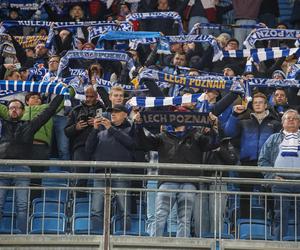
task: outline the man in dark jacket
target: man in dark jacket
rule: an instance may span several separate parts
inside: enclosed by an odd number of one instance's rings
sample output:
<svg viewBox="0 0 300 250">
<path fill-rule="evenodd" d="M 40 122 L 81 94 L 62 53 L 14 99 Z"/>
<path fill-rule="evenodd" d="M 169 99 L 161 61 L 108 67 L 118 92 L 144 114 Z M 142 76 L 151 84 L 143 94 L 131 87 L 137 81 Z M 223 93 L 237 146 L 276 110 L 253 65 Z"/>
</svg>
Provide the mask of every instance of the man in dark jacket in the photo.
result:
<svg viewBox="0 0 300 250">
<path fill-rule="evenodd" d="M 87 138 L 89 134 L 93 129 L 94 119 L 98 110 L 104 109 L 103 104 L 97 100 L 97 93 L 91 85 L 85 90 L 85 94 L 86 100 L 79 105 L 73 108 L 68 118 L 67 124 L 64 130 L 66 135 L 70 139 L 71 145 L 71 152 L 73 160 L 82 161 L 87 161 L 91 160 L 90 155 L 86 153 L 85 148 L 85 143 Z M 73 171 L 81 173 L 88 173 L 90 168 L 77 168 Z"/>
<path fill-rule="evenodd" d="M 30 121 L 21 121 L 25 108 L 24 104 L 18 99 L 11 100 L 8 105 L 9 117 L 7 120 L 1 119 L 1 123 L 0 154 L 0 159 L 30 159 L 32 155 L 32 147 L 35 133 L 48 121 L 55 112 L 62 100 L 63 96 L 57 96 L 44 111 Z M 16 197 L 17 217 L 16 219 L 17 227 L 22 233 L 26 233 L 27 227 L 28 190 L 29 189 L 16 189 Z M 29 186 L 30 181 L 29 178 L 21 178 L 19 179 L 0 179 L 0 186 L 8 186 L 13 184 L 16 186 L 20 186 L 24 187 Z M 30 168 L 27 166 L 1 166 L 1 172 L 30 172 Z M 2 216 L 7 190 L 2 188 L 0 191 L 0 221 Z"/>
<path fill-rule="evenodd" d="M 86 145 L 86 151 L 95 161 L 109 161 L 130 162 L 134 161 L 134 155 L 135 143 L 133 135 L 133 128 L 127 119 L 127 110 L 125 106 L 121 104 L 117 104 L 107 110 L 111 113 L 111 121 L 104 117 L 94 119 L 94 127 L 87 138 Z M 94 192 L 92 198 L 92 218 L 91 220 L 92 230 L 96 230 L 103 227 L 103 209 L 104 201 L 103 192 Z M 130 213 L 130 200 L 128 195 L 125 196 L 125 192 L 118 191 L 117 199 L 118 205 L 117 209 L 121 215 L 126 217 L 126 229 L 130 229 L 130 219 L 128 216 Z M 119 188 L 130 188 L 130 182 L 122 180 L 112 180 L 112 186 Z M 105 187 L 105 180 L 101 179 L 94 179 L 94 187 L 98 188 L 101 187 Z M 129 169 L 115 169 L 111 172 L 124 173 L 129 173 Z M 100 172 L 101 170 L 96 169 L 95 172 Z"/>
<path fill-rule="evenodd" d="M 158 152 L 160 163 L 174 163 L 195 164 L 199 164 L 203 163 L 203 152 L 212 150 L 218 144 L 218 134 L 215 126 L 213 129 L 203 128 L 189 128 L 185 126 L 174 127 L 167 126 L 168 129 L 156 135 L 149 134 L 145 135 L 143 128 L 139 127 L 137 134 L 139 141 L 139 145 L 146 150 L 157 150 Z M 150 232 L 150 236 L 162 236 L 169 213 L 175 202 L 177 202 L 177 237 L 189 237 L 190 235 L 191 219 L 193 207 L 196 197 L 196 193 L 190 192 L 186 193 L 182 192 L 176 192 L 172 193 L 160 191 L 156 197 L 155 221 Z M 159 190 L 171 189 L 192 190 L 197 190 L 197 184 L 188 181 L 182 183 L 167 181 L 159 183 Z M 190 171 L 163 169 L 159 169 L 159 174 L 168 175 L 199 176 L 203 174 L 200 167 L 198 171 Z M 213 127 L 217 122 L 217 117 L 210 113 L 210 117 Z M 140 123 L 140 117 L 138 113 L 135 117 L 136 122 Z M 185 112 L 183 107 L 179 107 L 176 109 Z"/>
</svg>

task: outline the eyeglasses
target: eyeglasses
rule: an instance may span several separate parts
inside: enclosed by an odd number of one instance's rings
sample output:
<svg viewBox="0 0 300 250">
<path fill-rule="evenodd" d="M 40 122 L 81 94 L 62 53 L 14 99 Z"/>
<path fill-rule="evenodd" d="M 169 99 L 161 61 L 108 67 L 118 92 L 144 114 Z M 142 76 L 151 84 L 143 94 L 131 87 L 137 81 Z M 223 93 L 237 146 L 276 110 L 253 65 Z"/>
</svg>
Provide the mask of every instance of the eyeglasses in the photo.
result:
<svg viewBox="0 0 300 250">
<path fill-rule="evenodd" d="M 51 63 L 59 63 L 59 61 L 55 61 L 57 60 L 53 61 L 49 61 L 49 65 Z"/>
<path fill-rule="evenodd" d="M 12 110 L 22 109 L 22 107 L 12 106 L 11 106 L 7 109 Z"/>
<path fill-rule="evenodd" d="M 285 117 L 285 120 L 296 121 L 294 120 L 299 120 L 299 118 L 297 117 Z"/>
</svg>

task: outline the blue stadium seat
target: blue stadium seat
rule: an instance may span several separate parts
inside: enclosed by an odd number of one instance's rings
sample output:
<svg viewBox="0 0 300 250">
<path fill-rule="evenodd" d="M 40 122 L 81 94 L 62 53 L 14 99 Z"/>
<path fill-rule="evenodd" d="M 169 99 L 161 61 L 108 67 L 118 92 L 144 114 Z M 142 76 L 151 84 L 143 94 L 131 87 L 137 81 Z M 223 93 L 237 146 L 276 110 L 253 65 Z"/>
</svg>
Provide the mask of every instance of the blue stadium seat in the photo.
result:
<svg viewBox="0 0 300 250">
<path fill-rule="evenodd" d="M 73 217 L 72 230 L 74 234 L 87 234 L 98 235 L 102 235 L 103 233 L 103 229 L 96 230 L 92 229 L 90 223 L 91 219 L 88 215 L 84 215 L 80 214 L 82 215 L 74 215 Z"/>
<path fill-rule="evenodd" d="M 265 208 L 260 206 L 256 207 L 252 206 L 251 213 L 251 218 L 254 219 L 264 220 L 266 215 L 267 216 L 269 215 L 265 214 Z M 236 220 L 240 219 L 240 214 L 239 216 L 240 210 L 240 209 L 241 208 L 237 207 L 235 212 L 235 208 L 229 210 L 229 216 L 228 218 L 233 224 L 235 220 L 235 215 L 236 213 Z M 250 218 L 250 215 L 249 216 Z"/>
<path fill-rule="evenodd" d="M 49 213 L 51 214 L 44 213 L 46 214 L 34 214 L 31 216 L 30 223 L 30 233 L 33 234 L 65 234 L 66 232 L 66 227 L 67 217 L 63 214 L 55 214 Z"/>
<path fill-rule="evenodd" d="M 33 214 L 42 213 L 60 213 L 65 214 L 66 209 L 66 205 L 63 201 L 59 202 L 56 200 L 52 200 L 40 198 L 37 198 L 33 200 L 32 205 L 33 210 Z"/>
<path fill-rule="evenodd" d="M 74 207 L 74 215 L 83 215 L 88 216 L 90 214 L 91 206 L 91 200 L 88 199 L 90 198 L 78 198 L 75 200 Z"/>
<path fill-rule="evenodd" d="M 16 228 L 16 214 L 14 213 L 3 213 L 2 219 L 0 221 L 0 234 L 19 234 L 21 233 L 19 229 Z"/>
<path fill-rule="evenodd" d="M 227 220 L 225 220 L 223 224 L 223 230 L 221 234 L 221 238 L 224 239 L 232 239 L 234 238 L 233 235 L 230 234 L 230 222 Z M 206 238 L 214 238 L 214 233 L 203 232 L 201 236 L 201 237 Z M 216 238 L 219 238 L 219 232 L 216 232 Z"/>
<path fill-rule="evenodd" d="M 295 230 L 297 226 L 294 219 L 290 219 L 288 223 L 288 229 L 287 236 L 283 237 L 283 240 L 286 241 L 300 241 L 300 232 L 297 232 L 297 236 L 295 238 Z"/>
<path fill-rule="evenodd" d="M 56 200 L 61 202 L 65 202 L 65 204 L 68 200 L 68 190 L 55 189 L 49 190 L 46 189 L 45 192 L 42 192 L 42 197 L 46 196 L 45 197 L 45 199 L 50 200 Z"/>
<path fill-rule="evenodd" d="M 53 190 L 48 189 L 48 191 L 46 188 L 45 192 L 46 193 L 42 192 L 42 197 L 44 197 L 44 194 L 46 199 L 54 199 L 59 200 L 65 202 L 67 202 L 68 198 L 68 192 L 67 190 L 57 189 L 51 189 Z M 67 179 L 55 178 L 43 178 L 42 181 L 42 186 L 45 187 L 67 187 L 69 186 L 69 182 Z M 62 171 L 58 173 L 67 173 L 69 172 Z M 48 171 L 48 173 L 54 173 L 49 171 Z"/>
<path fill-rule="evenodd" d="M 145 231 L 146 217 L 143 215 L 140 216 L 135 214 L 131 214 L 130 217 L 131 222 L 131 226 L 130 230 L 126 230 L 125 233 L 125 235 L 140 236 L 148 236 L 148 235 Z M 124 221 L 123 223 L 124 217 L 122 216 L 113 216 L 112 221 L 112 229 L 113 235 L 124 235 L 124 228 L 123 227 Z"/>
<path fill-rule="evenodd" d="M 268 240 L 272 240 L 273 238 L 271 234 L 271 227 L 269 222 L 266 224 L 264 220 L 255 219 L 249 220 L 251 219 L 239 219 L 237 222 L 238 235 L 239 239 L 245 239 L 250 240 L 248 239 L 257 240 L 263 240 L 267 239 Z"/>
</svg>

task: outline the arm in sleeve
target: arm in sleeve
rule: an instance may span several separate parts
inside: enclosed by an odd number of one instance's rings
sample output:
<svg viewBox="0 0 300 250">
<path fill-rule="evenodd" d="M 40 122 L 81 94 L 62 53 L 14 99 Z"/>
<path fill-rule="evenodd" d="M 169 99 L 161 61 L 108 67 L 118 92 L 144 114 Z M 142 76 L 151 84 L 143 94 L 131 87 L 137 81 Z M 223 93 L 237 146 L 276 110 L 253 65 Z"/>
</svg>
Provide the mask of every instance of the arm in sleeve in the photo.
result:
<svg viewBox="0 0 300 250">
<path fill-rule="evenodd" d="M 94 152 L 96 148 L 98 141 L 98 137 L 97 135 L 99 131 L 100 130 L 96 129 L 92 128 L 94 129 L 89 133 L 89 137 L 88 135 L 85 145 L 85 148 L 86 152 L 88 155 L 92 155 Z"/>
<path fill-rule="evenodd" d="M 133 137 L 132 137 L 124 131 L 116 129 L 115 127 L 111 127 L 108 129 L 108 133 L 114 136 L 115 139 L 121 144 L 130 150 L 135 148 L 135 142 Z"/>
<path fill-rule="evenodd" d="M 26 52 L 25 51 L 22 47 L 11 34 L 9 34 L 12 40 L 13 45 L 16 51 L 16 56 L 18 60 L 22 66 L 26 64 L 27 60 Z"/>
<path fill-rule="evenodd" d="M 237 98 L 238 96 L 238 94 L 231 92 L 229 92 L 220 100 L 214 105 L 212 109 L 212 113 L 216 116 L 218 116 L 224 112 Z"/>
<path fill-rule="evenodd" d="M 47 108 L 37 116 L 33 119 L 32 119 L 30 123 L 31 129 L 33 132 L 34 133 L 38 130 L 54 115 L 56 111 L 63 99 L 63 96 L 61 95 L 57 95 L 51 102 Z"/>
<path fill-rule="evenodd" d="M 161 138 L 160 134 L 155 135 L 151 133 L 146 129 L 139 125 L 137 128 L 136 132 L 137 144 L 139 148 L 146 151 L 155 150 L 158 148 L 161 143 L 163 143 Z"/>
<path fill-rule="evenodd" d="M 231 137 L 235 137 L 239 135 L 240 133 L 240 122 L 238 118 L 238 117 L 233 114 L 231 114 L 228 120 L 225 125 L 224 130 L 225 135 Z"/>
<path fill-rule="evenodd" d="M 74 111 L 74 110 L 69 114 L 66 127 L 64 129 L 65 135 L 69 138 L 75 137 L 78 133 L 80 131 L 76 130 L 76 115 Z"/>
<path fill-rule="evenodd" d="M 271 153 L 273 149 L 274 151 L 274 145 L 273 141 L 274 135 L 273 135 L 269 137 L 262 147 L 259 155 L 258 162 L 258 166 L 265 167 L 272 167 L 273 165 L 273 163 L 271 157 Z M 264 177 L 267 179 L 273 179 L 275 174 L 273 173 L 264 173 Z"/>
<path fill-rule="evenodd" d="M 0 117 L 4 119 L 8 119 L 9 115 L 7 106 L 3 104 L 0 104 Z"/>
</svg>

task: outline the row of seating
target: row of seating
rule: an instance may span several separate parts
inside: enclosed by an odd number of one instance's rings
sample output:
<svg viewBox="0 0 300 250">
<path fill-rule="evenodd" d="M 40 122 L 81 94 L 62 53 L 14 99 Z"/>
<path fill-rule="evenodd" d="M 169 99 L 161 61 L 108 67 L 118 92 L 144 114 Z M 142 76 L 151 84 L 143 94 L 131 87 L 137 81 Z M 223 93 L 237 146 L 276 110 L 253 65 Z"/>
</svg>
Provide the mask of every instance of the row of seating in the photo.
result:
<svg viewBox="0 0 300 250">
<path fill-rule="evenodd" d="M 31 204 L 31 210 L 29 220 L 29 227 L 28 232 L 32 234 L 64 234 L 68 233 L 75 234 L 102 234 L 103 230 L 101 229 L 96 230 L 91 228 L 91 196 L 90 194 L 83 198 L 77 198 L 77 196 L 65 189 L 51 189 L 51 187 L 68 187 L 69 183 L 64 179 L 42 179 L 42 185 L 45 189 L 41 192 L 41 196 L 33 200 Z M 243 219 L 239 217 L 239 200 L 235 197 L 231 201 L 225 221 L 221 237 L 226 238 L 254 239 L 265 240 L 272 240 L 272 236 L 271 229 L 272 223 L 265 210 L 264 203 L 259 201 L 259 197 L 255 197 L 255 202 L 252 202 L 251 219 Z M 112 233 L 118 235 L 124 234 L 129 235 L 147 235 L 145 228 L 146 223 L 145 208 L 143 203 L 137 205 L 137 214 L 130 214 L 131 222 L 131 228 L 128 232 L 123 227 L 124 216 L 113 216 L 111 221 L 112 229 Z M 16 214 L 13 196 L 15 195 L 11 191 L 5 203 L 3 219 L 0 222 L 0 233 L 4 233 L 15 234 L 19 233 L 15 226 Z M 295 221 L 292 217 L 289 223 L 289 227 L 288 236 L 284 237 L 284 240 L 299 240 L 295 236 Z M 167 227 L 165 231 L 165 236 L 176 236 L 176 231 L 167 231 Z M 202 233 L 201 237 L 215 237 L 210 233 Z"/>
</svg>

